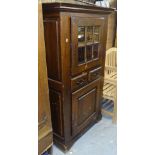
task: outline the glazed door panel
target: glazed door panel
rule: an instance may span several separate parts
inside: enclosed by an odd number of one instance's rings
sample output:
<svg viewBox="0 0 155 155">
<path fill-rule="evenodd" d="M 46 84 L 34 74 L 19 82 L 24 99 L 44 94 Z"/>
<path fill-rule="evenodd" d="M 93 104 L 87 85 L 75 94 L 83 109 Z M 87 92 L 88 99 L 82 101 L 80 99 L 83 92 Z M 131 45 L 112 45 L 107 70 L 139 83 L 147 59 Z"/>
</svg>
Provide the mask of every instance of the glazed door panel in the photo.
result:
<svg viewBox="0 0 155 155">
<path fill-rule="evenodd" d="M 97 80 L 92 83 L 73 93 L 72 94 L 72 135 L 74 135 L 78 133 L 83 129 L 89 124 L 90 124 L 92 120 L 96 118 L 96 114 L 98 110 L 99 106 L 99 98 L 98 94 L 100 81 L 98 80 Z"/>
<path fill-rule="evenodd" d="M 71 36 L 72 42 L 72 75 L 74 75 L 78 74 L 83 71 L 89 69 L 98 65 L 101 65 L 103 56 L 103 41 L 104 33 L 103 35 L 104 23 L 105 18 L 87 18 L 77 17 L 73 17 L 71 18 L 71 22 L 72 38 Z"/>
</svg>

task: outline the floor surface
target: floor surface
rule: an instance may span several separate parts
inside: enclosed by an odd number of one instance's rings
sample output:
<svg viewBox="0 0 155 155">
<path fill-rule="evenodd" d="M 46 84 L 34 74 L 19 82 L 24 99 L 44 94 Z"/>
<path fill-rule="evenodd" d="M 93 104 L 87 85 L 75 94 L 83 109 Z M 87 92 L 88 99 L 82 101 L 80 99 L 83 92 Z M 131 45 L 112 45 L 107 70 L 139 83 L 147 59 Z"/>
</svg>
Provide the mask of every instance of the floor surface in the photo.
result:
<svg viewBox="0 0 155 155">
<path fill-rule="evenodd" d="M 64 153 L 60 150 L 54 145 L 53 150 L 53 155 L 92 155 L 117 155 L 117 129 L 115 124 L 112 124 L 112 119 L 108 117 L 104 116 L 106 117 L 103 117 L 101 121 L 100 121 L 96 124 L 90 129 L 80 138 L 76 141 L 70 150 L 66 153 Z"/>
</svg>

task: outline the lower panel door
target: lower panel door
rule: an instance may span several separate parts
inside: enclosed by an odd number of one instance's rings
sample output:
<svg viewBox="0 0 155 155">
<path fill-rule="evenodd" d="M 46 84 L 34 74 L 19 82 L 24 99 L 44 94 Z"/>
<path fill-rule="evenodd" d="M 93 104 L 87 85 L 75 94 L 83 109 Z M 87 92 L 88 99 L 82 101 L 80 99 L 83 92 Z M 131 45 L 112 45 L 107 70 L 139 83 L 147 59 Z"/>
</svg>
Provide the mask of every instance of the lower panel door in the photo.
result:
<svg viewBox="0 0 155 155">
<path fill-rule="evenodd" d="M 100 80 L 97 80 L 93 82 L 79 90 L 73 93 L 72 94 L 72 134 L 73 136 L 77 134 L 84 129 L 90 124 L 94 121 L 95 121 L 100 107 L 99 104 L 99 92 Z"/>
</svg>

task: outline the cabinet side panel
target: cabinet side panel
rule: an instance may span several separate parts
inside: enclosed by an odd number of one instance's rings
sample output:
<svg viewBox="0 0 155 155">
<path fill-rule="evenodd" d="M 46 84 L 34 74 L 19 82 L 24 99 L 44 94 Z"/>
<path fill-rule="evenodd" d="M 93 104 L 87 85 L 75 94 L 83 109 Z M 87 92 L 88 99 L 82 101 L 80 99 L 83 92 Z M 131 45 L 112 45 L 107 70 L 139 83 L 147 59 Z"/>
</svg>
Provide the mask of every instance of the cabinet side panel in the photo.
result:
<svg viewBox="0 0 155 155">
<path fill-rule="evenodd" d="M 64 136 L 63 129 L 63 125 L 62 110 L 62 103 L 61 99 L 62 97 L 61 93 L 55 90 L 50 89 L 49 91 L 50 97 L 51 108 L 52 116 L 52 122 L 54 134 L 60 137 L 60 138 Z"/>
<path fill-rule="evenodd" d="M 59 27 L 59 20 L 57 19 L 52 19 L 48 20 L 44 20 L 45 37 L 46 56 L 47 64 L 48 74 L 48 78 L 59 81 L 61 81 L 61 71 L 60 66 L 61 66 L 60 62 L 60 58 L 59 41 L 59 35 L 58 31 Z"/>
</svg>

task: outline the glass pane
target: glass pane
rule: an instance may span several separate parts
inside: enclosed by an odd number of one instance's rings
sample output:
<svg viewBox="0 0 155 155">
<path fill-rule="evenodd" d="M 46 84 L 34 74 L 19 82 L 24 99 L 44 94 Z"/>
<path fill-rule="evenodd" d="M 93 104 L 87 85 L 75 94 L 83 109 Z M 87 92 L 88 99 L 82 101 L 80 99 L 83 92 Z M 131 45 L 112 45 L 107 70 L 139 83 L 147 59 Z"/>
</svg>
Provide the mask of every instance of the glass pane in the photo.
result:
<svg viewBox="0 0 155 155">
<path fill-rule="evenodd" d="M 99 42 L 99 29 L 100 27 L 99 26 L 95 26 L 94 29 L 94 42 Z"/>
<path fill-rule="evenodd" d="M 99 42 L 99 34 L 94 34 L 94 42 Z"/>
<path fill-rule="evenodd" d="M 93 41 L 93 27 L 92 26 L 88 26 L 87 29 L 87 42 L 88 42 L 92 43 Z"/>
<path fill-rule="evenodd" d="M 99 33 L 99 26 L 95 26 L 94 29 L 94 33 Z"/>
<path fill-rule="evenodd" d="M 99 50 L 98 52 L 99 48 L 98 50 L 98 44 L 96 44 L 95 46 L 94 44 L 93 51 L 93 58 L 95 59 L 99 57 Z"/>
<path fill-rule="evenodd" d="M 85 62 L 85 47 L 79 47 L 78 50 L 78 63 L 80 64 Z"/>
<path fill-rule="evenodd" d="M 93 60 L 92 59 L 92 46 L 88 46 L 86 47 L 86 51 L 87 55 L 86 53 L 87 57 L 87 61 Z"/>
<path fill-rule="evenodd" d="M 85 40 L 85 27 L 78 27 L 78 42 L 81 43 L 83 42 L 84 44 Z"/>
</svg>

